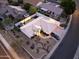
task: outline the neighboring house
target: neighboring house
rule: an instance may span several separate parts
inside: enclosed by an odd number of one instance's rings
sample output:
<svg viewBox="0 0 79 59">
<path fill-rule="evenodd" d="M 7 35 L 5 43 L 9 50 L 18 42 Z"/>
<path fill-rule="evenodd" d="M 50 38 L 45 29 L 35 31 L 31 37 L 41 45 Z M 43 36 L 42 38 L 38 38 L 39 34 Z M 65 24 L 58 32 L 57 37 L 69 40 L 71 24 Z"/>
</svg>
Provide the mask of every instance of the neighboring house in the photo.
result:
<svg viewBox="0 0 79 59">
<path fill-rule="evenodd" d="M 5 17 L 5 13 L 7 12 L 7 4 L 5 4 L 1 3 L 0 6 L 0 16 L 4 17 Z M 1 18 L 2 17 L 0 17 L 0 18 Z"/>
<path fill-rule="evenodd" d="M 63 10 L 59 4 L 50 2 L 46 2 L 48 3 L 41 3 L 39 6 L 39 7 L 42 11 L 41 12 L 45 13 L 49 13 L 50 15 L 50 17 L 54 18 L 55 17 L 56 18 L 62 14 L 63 12 Z"/>
<path fill-rule="evenodd" d="M 4 17 L 5 19 L 5 17 L 10 15 L 17 19 L 19 19 L 23 18 L 26 13 L 26 11 L 19 6 L 15 6 L 3 4 L 1 4 L 0 7 L 0 15 Z"/>
<path fill-rule="evenodd" d="M 15 19 L 23 19 L 24 17 L 25 14 L 26 16 L 26 11 L 19 6 L 15 6 L 3 4 L 1 4 L 0 7 L 0 20 L 2 20 L 6 18 L 7 16 L 11 16 Z M 15 28 L 13 26 L 13 24 L 10 24 L 10 26 L 6 26 L 5 29 L 8 30 Z"/>
<path fill-rule="evenodd" d="M 8 1 L 6 0 L 0 0 L 0 15 L 3 16 L 3 15 L 6 11 L 7 7 L 6 7 L 8 3 Z"/>
<path fill-rule="evenodd" d="M 12 15 L 14 18 L 19 19 L 23 18 L 26 13 L 26 11 L 19 6 L 16 6 L 8 5 L 8 12 L 6 13 L 7 17 L 8 15 Z"/>
</svg>

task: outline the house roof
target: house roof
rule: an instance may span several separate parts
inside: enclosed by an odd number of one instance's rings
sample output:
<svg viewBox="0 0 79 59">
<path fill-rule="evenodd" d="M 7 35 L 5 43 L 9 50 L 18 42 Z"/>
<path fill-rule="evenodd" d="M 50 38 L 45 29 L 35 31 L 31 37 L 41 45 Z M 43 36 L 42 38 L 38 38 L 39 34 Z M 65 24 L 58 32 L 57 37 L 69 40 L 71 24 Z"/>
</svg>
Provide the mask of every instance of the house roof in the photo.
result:
<svg viewBox="0 0 79 59">
<path fill-rule="evenodd" d="M 8 5 L 8 13 L 6 14 L 9 14 L 13 16 L 15 18 L 19 18 L 23 17 L 26 13 L 26 11 L 19 6 L 16 6 Z"/>
<path fill-rule="evenodd" d="M 40 5 L 38 6 L 49 11 L 54 12 L 55 15 L 62 15 L 60 14 L 64 11 L 63 10 L 61 7 L 60 9 L 60 5 L 56 3 L 48 2 L 47 3 L 43 3 Z"/>
<path fill-rule="evenodd" d="M 11 15 L 15 18 L 22 18 L 26 13 L 26 11 L 19 6 L 15 6 L 2 4 L 0 6 L 0 15 L 5 16 Z"/>
<path fill-rule="evenodd" d="M 36 4 L 40 2 L 44 0 L 24 0 L 24 3 L 29 3 L 35 6 L 38 5 Z"/>
<path fill-rule="evenodd" d="M 21 27 L 20 28 L 22 32 L 30 38 L 35 35 L 33 34 L 40 29 L 44 31 L 45 33 L 49 34 L 55 30 L 60 24 L 61 23 L 53 19 L 43 15 L 39 13 L 37 13 L 38 18 L 33 19 L 33 21 L 32 21 L 28 23 L 27 23 Z"/>
</svg>

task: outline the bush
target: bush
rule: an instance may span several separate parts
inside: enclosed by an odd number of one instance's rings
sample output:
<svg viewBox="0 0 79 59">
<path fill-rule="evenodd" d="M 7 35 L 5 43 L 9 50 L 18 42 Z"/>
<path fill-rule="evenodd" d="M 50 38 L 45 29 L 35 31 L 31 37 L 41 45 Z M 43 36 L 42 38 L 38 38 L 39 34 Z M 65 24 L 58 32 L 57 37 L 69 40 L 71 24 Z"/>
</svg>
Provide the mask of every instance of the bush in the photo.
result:
<svg viewBox="0 0 79 59">
<path fill-rule="evenodd" d="M 18 31 L 19 33 L 20 29 L 19 27 L 18 27 L 14 27 L 14 31 Z"/>
<path fill-rule="evenodd" d="M 31 15 L 37 12 L 37 8 L 33 6 L 32 5 L 29 9 L 29 12 Z"/>
<path fill-rule="evenodd" d="M 6 26 L 7 25 L 11 25 L 9 24 L 13 23 L 12 19 L 8 17 L 6 18 L 2 21 L 2 24 Z"/>
<path fill-rule="evenodd" d="M 31 4 L 27 3 L 23 5 L 25 6 L 23 8 L 28 11 L 30 8 L 30 6 L 33 6 Z"/>
</svg>

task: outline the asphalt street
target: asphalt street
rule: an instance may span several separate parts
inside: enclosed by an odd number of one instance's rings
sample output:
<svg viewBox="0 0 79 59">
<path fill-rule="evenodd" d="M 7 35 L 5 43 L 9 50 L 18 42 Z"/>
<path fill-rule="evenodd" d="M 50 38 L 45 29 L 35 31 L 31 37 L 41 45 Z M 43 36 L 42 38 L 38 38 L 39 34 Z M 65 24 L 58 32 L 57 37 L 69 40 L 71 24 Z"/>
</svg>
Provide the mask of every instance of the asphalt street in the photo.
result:
<svg viewBox="0 0 79 59">
<path fill-rule="evenodd" d="M 75 0 L 77 4 L 77 9 L 73 15 L 73 16 L 70 28 L 69 29 L 66 36 L 65 36 L 63 40 L 60 44 L 58 48 L 56 49 L 54 53 L 50 58 L 51 59 L 73 59 L 75 53 L 79 43 L 79 0 Z"/>
</svg>

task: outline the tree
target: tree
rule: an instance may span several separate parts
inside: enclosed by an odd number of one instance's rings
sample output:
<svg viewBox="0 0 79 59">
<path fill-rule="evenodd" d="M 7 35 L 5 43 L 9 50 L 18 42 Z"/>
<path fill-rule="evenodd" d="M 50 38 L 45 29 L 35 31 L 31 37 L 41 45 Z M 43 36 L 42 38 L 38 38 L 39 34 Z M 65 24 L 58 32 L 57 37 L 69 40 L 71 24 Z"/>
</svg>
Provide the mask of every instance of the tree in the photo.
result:
<svg viewBox="0 0 79 59">
<path fill-rule="evenodd" d="M 31 4 L 27 3 L 23 5 L 25 6 L 23 7 L 27 12 L 30 8 L 30 6 L 33 6 Z"/>
<path fill-rule="evenodd" d="M 62 7 L 63 7 L 66 14 L 68 15 L 73 14 L 76 8 L 76 5 L 74 1 L 72 0 L 61 0 L 61 3 L 60 3 Z"/>
<path fill-rule="evenodd" d="M 33 6 L 32 5 L 29 9 L 29 13 L 32 14 L 36 13 L 37 12 L 37 8 Z"/>
<path fill-rule="evenodd" d="M 6 18 L 2 21 L 2 24 L 5 26 L 12 24 L 10 23 L 13 23 L 12 19 L 8 17 Z"/>
<path fill-rule="evenodd" d="M 20 29 L 19 27 L 18 27 L 14 27 L 14 31 L 18 31 L 19 33 Z"/>
</svg>

